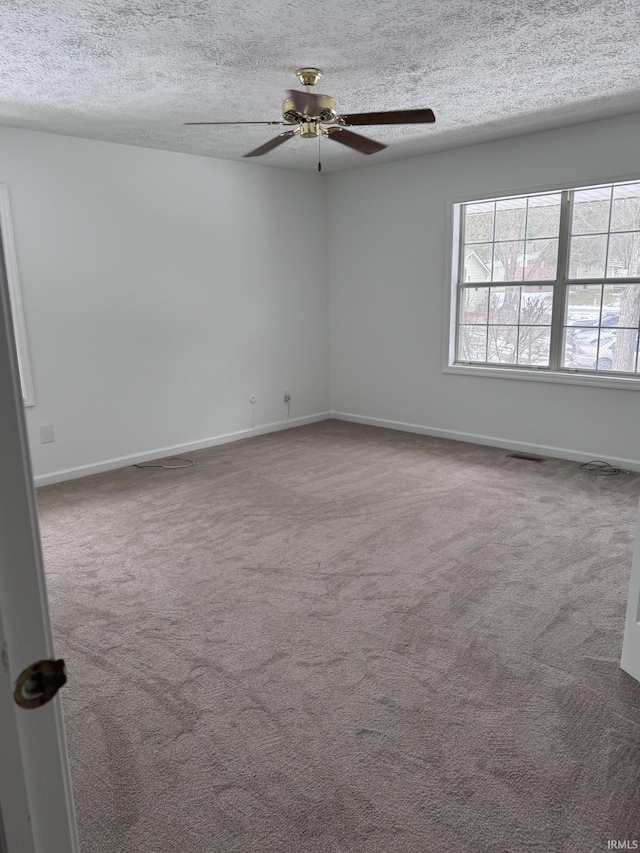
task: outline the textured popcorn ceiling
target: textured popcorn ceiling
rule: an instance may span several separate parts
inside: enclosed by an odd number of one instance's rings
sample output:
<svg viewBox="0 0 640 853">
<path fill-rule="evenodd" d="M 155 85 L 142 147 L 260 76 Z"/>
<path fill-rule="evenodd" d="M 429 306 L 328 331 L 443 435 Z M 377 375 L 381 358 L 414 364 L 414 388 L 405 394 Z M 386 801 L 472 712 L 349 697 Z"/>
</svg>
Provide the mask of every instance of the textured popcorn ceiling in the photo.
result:
<svg viewBox="0 0 640 853">
<path fill-rule="evenodd" d="M 368 157 L 323 139 L 323 170 L 347 169 L 493 138 L 640 110 L 640 0 L 329 0 L 284 2 L 280 0 L 136 0 L 1 0 L 0 124 L 236 160 L 281 130 L 275 126 L 188 128 L 182 122 L 213 120 L 279 120 L 285 89 L 299 87 L 293 73 L 297 67 L 312 65 L 324 70 L 316 91 L 332 95 L 344 112 L 432 107 L 438 120 L 434 126 L 364 128 L 365 133 L 390 145 L 384 152 Z M 262 158 L 247 162 L 314 170 L 317 163 L 318 140 L 294 139 Z"/>
</svg>

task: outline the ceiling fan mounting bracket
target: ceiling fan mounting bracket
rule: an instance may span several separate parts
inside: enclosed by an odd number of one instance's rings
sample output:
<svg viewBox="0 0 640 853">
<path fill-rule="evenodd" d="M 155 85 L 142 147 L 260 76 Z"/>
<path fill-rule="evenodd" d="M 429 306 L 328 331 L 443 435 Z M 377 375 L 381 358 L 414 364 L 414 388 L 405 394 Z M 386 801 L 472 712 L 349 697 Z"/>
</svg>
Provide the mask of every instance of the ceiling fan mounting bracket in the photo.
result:
<svg viewBox="0 0 640 853">
<path fill-rule="evenodd" d="M 305 67 L 299 69 L 295 72 L 298 79 L 303 86 L 310 87 L 315 85 L 322 75 L 321 71 L 316 68 Z"/>
</svg>

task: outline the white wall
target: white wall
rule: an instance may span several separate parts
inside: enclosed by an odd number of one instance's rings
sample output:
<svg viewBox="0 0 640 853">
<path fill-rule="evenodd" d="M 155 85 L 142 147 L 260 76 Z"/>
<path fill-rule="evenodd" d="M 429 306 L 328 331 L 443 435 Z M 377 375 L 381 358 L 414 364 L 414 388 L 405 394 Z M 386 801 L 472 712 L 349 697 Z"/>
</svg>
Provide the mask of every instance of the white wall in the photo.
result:
<svg viewBox="0 0 640 853">
<path fill-rule="evenodd" d="M 45 483 L 52 473 L 85 466 L 88 472 L 111 460 L 148 456 L 165 448 L 204 444 L 219 437 L 251 429 L 250 392 L 259 396 L 254 411 L 256 425 L 283 419 L 282 390 L 292 388 L 292 418 L 321 415 L 329 409 L 329 345 L 327 269 L 330 265 L 331 411 L 377 422 L 408 424 L 428 432 L 575 455 L 628 461 L 640 468 L 640 447 L 635 428 L 640 410 L 640 392 L 443 374 L 441 368 L 445 282 L 447 198 L 471 194 L 490 194 L 640 175 L 636 139 L 640 137 L 640 116 L 635 115 L 469 147 L 323 177 L 316 175 L 0 127 L 0 181 L 9 187 L 37 404 L 27 415 L 35 474 Z M 53 423 L 57 441 L 40 445 L 38 425 Z"/>
<path fill-rule="evenodd" d="M 515 447 L 522 445 L 573 458 L 625 459 L 640 469 L 640 391 L 454 375 L 442 373 L 443 303 L 451 284 L 446 280 L 448 199 L 469 193 L 489 196 L 541 186 L 568 187 L 574 183 L 640 176 L 640 114 L 448 151 L 329 176 L 331 411 L 371 422 L 399 422 L 449 437 L 473 436 L 475 440 Z"/>
<path fill-rule="evenodd" d="M 84 465 L 90 471 L 106 461 L 199 442 L 251 428 L 250 392 L 256 394 L 255 425 L 284 419 L 283 390 L 292 389 L 291 419 L 325 413 L 329 407 L 328 358 L 328 283 L 326 273 L 326 183 L 317 175 L 0 127 L 0 183 L 8 184 L 37 406 L 26 410 L 34 470 L 40 477 Z M 53 423 L 56 442 L 40 445 L 38 425 Z"/>
</svg>

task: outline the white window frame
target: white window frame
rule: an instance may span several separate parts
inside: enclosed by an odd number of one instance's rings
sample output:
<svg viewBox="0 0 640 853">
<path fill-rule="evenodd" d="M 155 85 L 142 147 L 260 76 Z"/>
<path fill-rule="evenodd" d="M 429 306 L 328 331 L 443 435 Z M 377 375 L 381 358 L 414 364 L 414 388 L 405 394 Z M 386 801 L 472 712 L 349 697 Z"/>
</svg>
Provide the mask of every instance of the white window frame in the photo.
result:
<svg viewBox="0 0 640 853">
<path fill-rule="evenodd" d="M 9 191 L 7 186 L 0 184 L 0 231 L 13 323 L 20 375 L 24 405 L 31 408 L 35 403 L 32 376 L 27 341 L 26 328 L 20 286 L 9 199 Z"/>
<path fill-rule="evenodd" d="M 610 184 L 640 181 L 638 174 L 575 181 L 568 185 L 560 186 L 556 183 L 542 186 L 512 188 L 500 191 L 469 194 L 451 197 L 447 201 L 446 266 L 446 289 L 444 303 L 444 324 L 442 372 L 450 374 L 566 384 L 640 390 L 640 374 L 625 376 L 582 371 L 574 372 L 568 369 L 556 370 L 536 367 L 491 366 L 456 363 L 456 351 L 458 316 L 458 291 L 461 250 L 460 244 L 461 208 L 465 204 L 547 193 L 563 193 Z M 568 233 L 560 233 L 560 245 L 568 241 Z M 584 281 L 563 279 L 564 284 L 580 284 Z M 560 281 L 562 273 L 559 267 L 556 281 Z M 592 279 L 589 284 L 598 284 L 600 279 Z M 556 309 L 556 301 L 554 297 L 554 313 Z M 556 282 L 544 281 L 548 285 Z M 615 279 L 623 284 L 623 279 Z"/>
</svg>

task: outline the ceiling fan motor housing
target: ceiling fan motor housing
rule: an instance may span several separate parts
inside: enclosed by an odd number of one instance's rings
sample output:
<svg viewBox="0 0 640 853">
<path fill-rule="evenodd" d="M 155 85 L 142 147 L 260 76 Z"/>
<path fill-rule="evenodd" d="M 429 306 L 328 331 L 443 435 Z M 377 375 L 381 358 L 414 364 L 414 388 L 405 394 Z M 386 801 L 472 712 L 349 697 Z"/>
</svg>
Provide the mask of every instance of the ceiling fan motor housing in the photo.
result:
<svg viewBox="0 0 640 853">
<path fill-rule="evenodd" d="M 307 122 L 313 120 L 328 123 L 334 122 L 337 114 L 336 103 L 332 97 L 326 95 L 313 93 L 317 106 L 313 109 L 314 115 L 296 110 L 293 98 L 286 98 L 283 102 L 282 109 L 283 119 L 288 122 L 299 123 Z"/>
</svg>

